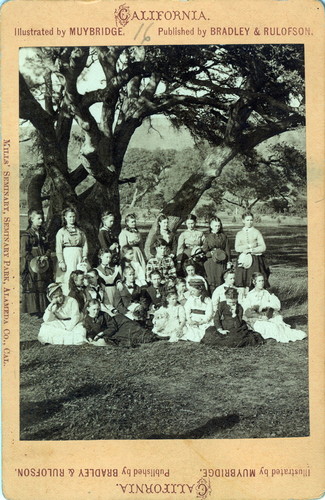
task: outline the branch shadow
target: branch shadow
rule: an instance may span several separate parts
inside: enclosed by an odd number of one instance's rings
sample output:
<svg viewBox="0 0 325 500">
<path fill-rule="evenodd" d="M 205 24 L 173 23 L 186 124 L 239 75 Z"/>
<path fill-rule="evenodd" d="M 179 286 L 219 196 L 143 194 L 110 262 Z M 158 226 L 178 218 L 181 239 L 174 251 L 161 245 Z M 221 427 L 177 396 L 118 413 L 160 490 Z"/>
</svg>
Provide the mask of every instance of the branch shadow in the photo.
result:
<svg viewBox="0 0 325 500">
<path fill-rule="evenodd" d="M 240 418 L 238 414 L 231 414 L 226 416 L 220 417 L 215 417 L 209 420 L 203 425 L 194 429 L 192 429 L 182 434 L 153 434 L 145 438 L 148 439 L 203 439 L 208 437 L 223 429 L 231 428 L 240 422 Z"/>
</svg>

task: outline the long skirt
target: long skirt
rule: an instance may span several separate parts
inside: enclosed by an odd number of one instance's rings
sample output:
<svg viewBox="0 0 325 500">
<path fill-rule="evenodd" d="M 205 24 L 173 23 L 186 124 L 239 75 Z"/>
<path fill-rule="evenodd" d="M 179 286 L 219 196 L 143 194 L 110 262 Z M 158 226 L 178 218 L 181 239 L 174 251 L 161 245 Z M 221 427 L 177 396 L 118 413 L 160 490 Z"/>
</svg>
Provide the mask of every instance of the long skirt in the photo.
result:
<svg viewBox="0 0 325 500">
<path fill-rule="evenodd" d="M 68 295 L 70 290 L 69 289 L 69 280 L 71 272 L 76 270 L 78 265 L 82 262 L 82 247 L 65 247 L 63 250 L 63 255 L 64 261 L 66 265 L 66 271 L 64 272 L 60 269 L 57 263 L 56 282 L 62 284 L 62 290 L 64 295 Z"/>
<path fill-rule="evenodd" d="M 52 279 L 52 274 L 50 269 L 44 273 L 36 273 L 31 270 L 30 266 L 26 262 L 26 267 L 22 274 L 21 280 L 22 288 L 22 298 L 21 311 L 24 313 L 44 313 L 45 310 L 48 304 L 46 293 L 47 287 Z M 32 249 L 32 256 L 35 257 L 44 255 L 45 254 L 38 249 Z"/>
<path fill-rule="evenodd" d="M 223 282 L 223 274 L 226 269 L 226 261 L 220 262 L 216 262 L 211 258 L 204 262 L 204 267 L 210 289 L 211 295 L 216 287 L 220 286 Z"/>
<path fill-rule="evenodd" d="M 250 268 L 246 269 L 242 267 L 236 267 L 235 272 L 235 287 L 248 287 L 253 288 L 252 280 L 252 276 L 254 272 L 259 272 L 263 275 L 265 282 L 265 289 L 270 287 L 268 279 L 270 274 L 269 267 L 266 265 L 265 260 L 263 255 L 252 255 L 253 262 Z"/>
<path fill-rule="evenodd" d="M 279 342 L 284 343 L 292 342 L 306 338 L 307 334 L 303 331 L 294 329 L 284 322 L 281 315 L 277 315 L 267 320 L 259 320 L 255 321 L 254 326 L 254 330 L 260 333 L 263 338 L 266 339 L 272 338 Z"/>
<path fill-rule="evenodd" d="M 64 321 L 60 320 L 55 320 L 48 322 L 42 324 L 38 336 L 38 340 L 43 344 L 47 343 L 57 345 L 80 345 L 86 342 L 86 330 L 80 322 L 70 331 L 64 329 Z"/>
<path fill-rule="evenodd" d="M 146 269 L 146 266 L 144 257 L 142 252 L 139 246 L 133 246 L 132 248 L 134 253 L 134 257 L 133 260 L 139 263 L 145 274 Z"/>
</svg>

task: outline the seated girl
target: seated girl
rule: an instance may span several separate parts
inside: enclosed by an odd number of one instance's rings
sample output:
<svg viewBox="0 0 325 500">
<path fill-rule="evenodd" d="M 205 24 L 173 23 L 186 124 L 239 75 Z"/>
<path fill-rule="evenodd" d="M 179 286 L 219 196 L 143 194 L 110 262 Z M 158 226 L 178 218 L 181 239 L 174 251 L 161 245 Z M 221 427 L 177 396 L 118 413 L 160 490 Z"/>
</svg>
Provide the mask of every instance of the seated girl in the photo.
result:
<svg viewBox="0 0 325 500">
<path fill-rule="evenodd" d="M 125 267 L 123 274 L 123 281 L 121 287 L 121 289 L 117 290 L 115 295 L 113 304 L 116 309 L 121 313 L 125 314 L 132 301 L 132 298 L 135 294 L 140 293 L 141 289 L 135 282 L 135 274 L 134 269 L 130 267 Z"/>
<path fill-rule="evenodd" d="M 94 299 L 86 305 L 87 313 L 84 320 L 87 332 L 87 337 L 95 342 L 95 345 L 112 345 L 112 342 L 120 346 L 129 347 L 135 347 L 141 344 L 154 342 L 160 340 L 160 338 L 149 330 L 140 326 L 138 322 L 131 319 L 125 315 L 118 313 L 110 316 L 100 311 L 100 307 L 98 303 L 95 313 L 92 309 L 91 304 L 95 305 L 94 303 Z M 136 307 L 132 305 L 132 314 L 134 314 Z M 105 344 L 97 341 L 104 340 Z"/>
<path fill-rule="evenodd" d="M 186 282 L 184 278 L 176 278 L 175 282 L 175 286 L 177 293 L 178 301 L 183 307 L 189 297 L 190 296 L 190 292 L 188 290 L 186 286 Z"/>
<path fill-rule="evenodd" d="M 156 251 L 155 257 L 149 259 L 147 264 L 146 277 L 148 282 L 151 274 L 154 270 L 158 270 L 161 275 L 163 284 L 169 278 L 176 278 L 176 270 L 175 265 L 173 260 L 167 253 L 167 249 L 168 247 L 166 241 L 161 238 L 157 238 L 154 243 L 155 253 Z"/>
<path fill-rule="evenodd" d="M 254 288 L 247 295 L 243 303 L 243 306 L 247 320 L 254 330 L 260 333 L 264 339 L 272 338 L 279 342 L 286 343 L 290 341 L 302 340 L 307 336 L 305 332 L 301 330 L 292 329 L 289 325 L 285 323 L 280 313 L 281 305 L 280 300 L 273 294 L 264 289 L 265 281 L 262 273 L 256 272 L 252 274 L 252 281 Z"/>
<path fill-rule="evenodd" d="M 150 296 L 152 305 L 156 308 L 158 308 L 162 305 L 163 293 L 163 287 L 161 283 L 161 276 L 159 272 L 160 271 L 155 270 L 150 274 L 150 279 L 151 285 L 147 286 L 146 289 L 148 293 Z"/>
<path fill-rule="evenodd" d="M 175 290 L 167 293 L 167 294 L 162 307 L 157 310 L 154 314 L 153 322 L 154 328 L 151 330 L 158 335 L 164 337 L 169 337 L 169 342 L 176 342 L 183 337 L 185 322 L 185 311 L 182 305 L 178 304 L 177 293 Z"/>
<path fill-rule="evenodd" d="M 243 308 L 238 302 L 238 291 L 233 288 L 229 288 L 225 293 L 226 300 L 219 303 L 214 319 L 214 326 L 207 329 L 205 334 L 202 339 L 201 342 L 208 345 L 222 347 L 237 347 L 254 346 L 265 343 L 260 334 L 250 330 L 243 318 Z"/>
<path fill-rule="evenodd" d="M 146 277 L 144 269 L 135 259 L 134 251 L 133 247 L 129 245 L 124 245 L 121 250 L 121 268 L 123 272 L 126 267 L 132 267 L 135 273 L 135 283 L 139 286 L 146 286 L 147 282 L 146 281 Z"/>
<path fill-rule="evenodd" d="M 199 275 L 196 271 L 196 267 L 194 263 L 191 259 L 187 259 L 184 263 L 185 279 L 187 288 L 190 289 L 190 288 L 189 284 L 190 280 L 196 279 L 202 281 L 204 284 L 206 291 L 208 291 L 208 287 L 207 282 L 204 278 L 203 276 Z"/>
<path fill-rule="evenodd" d="M 81 317 L 80 315 L 78 303 L 74 298 L 64 296 L 62 291 L 61 284 L 53 283 L 47 287 L 47 297 L 50 303 L 44 312 L 43 319 L 44 323 L 42 324 L 38 335 L 38 339 L 42 344 L 71 345 L 78 345 L 86 342 L 86 332 L 80 321 Z"/>
<path fill-rule="evenodd" d="M 238 302 L 241 303 L 243 294 L 241 289 L 237 289 L 234 285 L 235 281 L 235 270 L 227 270 L 223 275 L 224 283 L 216 288 L 212 294 L 212 298 L 213 310 L 216 311 L 220 302 L 226 300 L 225 291 L 229 288 L 236 288 L 239 294 L 238 297 Z"/>
<path fill-rule="evenodd" d="M 108 299 L 106 292 L 106 288 L 102 280 L 99 276 L 97 269 L 90 269 L 85 276 L 85 282 L 86 286 L 85 291 L 87 300 L 94 299 L 98 300 L 100 304 L 101 311 L 108 312 L 112 309 L 113 305 L 111 305 Z"/>
<path fill-rule="evenodd" d="M 86 337 L 87 341 L 93 345 L 98 346 L 104 346 L 109 345 L 114 347 L 118 345 L 113 341 L 103 339 L 103 335 L 109 321 L 109 317 L 105 312 L 101 310 L 101 305 L 99 300 L 95 299 L 91 299 L 86 302 L 84 313 L 83 325 L 86 331 Z"/>
<path fill-rule="evenodd" d="M 79 311 L 82 316 L 87 297 L 86 292 L 85 273 L 80 270 L 76 270 L 71 272 L 69 280 L 69 296 L 73 298 L 78 302 Z"/>
<path fill-rule="evenodd" d="M 117 289 L 121 289 L 122 273 L 120 265 L 113 263 L 113 252 L 109 249 L 101 249 L 98 254 L 98 258 L 100 262 L 99 266 L 96 269 L 105 286 L 106 295 L 110 304 L 114 303 L 115 294 Z"/>
<path fill-rule="evenodd" d="M 190 340 L 196 342 L 200 342 L 205 333 L 206 329 L 213 324 L 212 320 L 213 316 L 212 300 L 207 296 L 205 286 L 202 280 L 194 279 L 189 282 L 190 288 L 190 295 L 184 306 L 186 317 L 186 324 L 184 330 L 183 340 Z"/>
</svg>

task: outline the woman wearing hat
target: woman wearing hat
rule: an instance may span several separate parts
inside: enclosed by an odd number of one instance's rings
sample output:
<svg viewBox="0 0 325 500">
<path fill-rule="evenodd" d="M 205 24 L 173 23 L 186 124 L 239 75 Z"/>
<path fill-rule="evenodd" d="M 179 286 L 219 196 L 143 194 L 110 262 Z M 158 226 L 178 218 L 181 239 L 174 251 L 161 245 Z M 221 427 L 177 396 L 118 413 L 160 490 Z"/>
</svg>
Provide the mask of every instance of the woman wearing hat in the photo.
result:
<svg viewBox="0 0 325 500">
<path fill-rule="evenodd" d="M 43 227 L 43 215 L 41 211 L 35 210 L 30 210 L 29 214 L 27 230 L 22 234 L 20 255 L 21 259 L 22 291 L 22 312 L 26 312 L 32 314 L 42 315 L 45 310 L 47 305 L 46 294 L 46 288 L 51 280 L 51 272 L 49 268 L 49 261 L 50 251 L 48 247 L 47 236 Z"/>
<path fill-rule="evenodd" d="M 86 331 L 81 322 L 78 303 L 74 298 L 68 296 L 64 296 L 60 283 L 51 283 L 47 289 L 47 296 L 50 303 L 46 309 L 43 316 L 43 322 L 37 339 L 43 344 L 47 343 L 59 345 L 78 345 L 83 344 L 86 340 Z"/>
<path fill-rule="evenodd" d="M 205 238 L 202 248 L 206 255 L 207 259 L 204 263 L 205 272 L 207 276 L 207 280 L 210 287 L 210 291 L 212 294 L 216 287 L 223 283 L 223 275 L 231 258 L 228 237 L 224 234 L 221 220 L 217 217 L 213 217 L 210 222 L 210 232 Z"/>
<path fill-rule="evenodd" d="M 247 293 L 250 287 L 253 273 L 259 272 L 263 275 L 265 283 L 265 288 L 269 288 L 269 284 L 268 279 L 270 272 L 264 260 L 264 254 L 266 247 L 262 234 L 253 226 L 254 220 L 252 213 L 247 212 L 242 215 L 242 220 L 245 227 L 236 234 L 235 245 L 235 251 L 239 253 L 236 270 L 235 283 L 237 287 L 244 288 L 245 293 Z"/>
<path fill-rule="evenodd" d="M 184 261 L 190 258 L 192 254 L 192 250 L 195 248 L 196 250 L 202 246 L 204 237 L 202 232 L 195 229 L 197 218 L 194 214 L 190 214 L 187 218 L 185 222 L 187 229 L 181 233 L 178 240 L 177 251 L 177 263 L 179 268 L 182 268 Z"/>
<path fill-rule="evenodd" d="M 56 252 L 58 263 L 56 278 L 56 281 L 62 283 L 62 288 L 65 295 L 68 295 L 69 291 L 69 280 L 71 272 L 82 268 L 83 272 L 87 270 L 87 261 L 88 247 L 86 235 L 78 226 L 77 221 L 77 213 L 75 209 L 70 207 L 63 210 L 62 215 L 62 223 L 63 227 L 56 233 Z"/>
</svg>

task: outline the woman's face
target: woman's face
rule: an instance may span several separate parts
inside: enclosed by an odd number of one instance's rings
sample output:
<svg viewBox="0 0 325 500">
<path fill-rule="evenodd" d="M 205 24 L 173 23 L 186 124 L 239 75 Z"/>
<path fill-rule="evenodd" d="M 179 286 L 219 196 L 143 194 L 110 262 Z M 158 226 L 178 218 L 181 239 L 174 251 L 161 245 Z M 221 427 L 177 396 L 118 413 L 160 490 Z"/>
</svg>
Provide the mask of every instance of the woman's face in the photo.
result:
<svg viewBox="0 0 325 500">
<path fill-rule="evenodd" d="M 114 217 L 113 215 L 109 215 L 105 217 L 102 220 L 105 227 L 110 228 L 113 226 L 114 222 Z"/>
<path fill-rule="evenodd" d="M 168 218 L 164 219 L 159 222 L 160 230 L 162 231 L 166 231 L 168 228 L 168 219 L 166 219 Z"/>
<path fill-rule="evenodd" d="M 66 213 L 64 217 L 65 220 L 67 225 L 70 226 L 74 225 L 76 220 L 76 216 L 74 212 L 72 211 L 70 211 Z"/>
<path fill-rule="evenodd" d="M 217 220 L 213 220 L 213 222 L 212 220 L 210 224 L 211 232 L 214 233 L 218 233 L 220 231 L 221 227 L 221 222 Z"/>
<path fill-rule="evenodd" d="M 127 223 L 127 225 L 130 229 L 134 229 L 136 226 L 136 219 L 134 218 L 129 218 L 127 221 L 126 225 Z"/>
<path fill-rule="evenodd" d="M 246 216 L 243 221 L 245 227 L 248 228 L 252 227 L 253 225 L 253 217 L 251 216 Z"/>
<path fill-rule="evenodd" d="M 151 281 L 154 288 L 158 288 L 161 282 L 161 278 L 160 275 L 156 274 L 153 274 L 151 277 Z"/>
<path fill-rule="evenodd" d="M 186 284 L 182 282 L 181 282 L 177 284 L 176 283 L 176 288 L 178 293 L 184 293 L 186 290 Z"/>
<path fill-rule="evenodd" d="M 94 303 L 94 304 L 89 305 L 87 309 L 88 313 L 89 316 L 93 318 L 97 317 L 99 313 L 100 309 L 100 305 L 98 303 Z"/>
<path fill-rule="evenodd" d="M 187 276 L 194 276 L 195 274 L 195 269 L 193 265 L 190 265 L 186 267 L 186 270 Z"/>
<path fill-rule="evenodd" d="M 31 217 L 32 227 L 39 229 L 41 226 L 43 222 L 43 219 L 41 215 L 36 213 L 34 215 L 33 213 Z"/>
<path fill-rule="evenodd" d="M 168 305 L 174 306 L 177 305 L 177 295 L 175 294 L 171 294 L 173 295 L 168 296 L 167 301 Z"/>
<path fill-rule="evenodd" d="M 166 254 L 167 247 L 162 245 L 157 247 L 156 248 L 156 258 L 163 258 Z"/>
<path fill-rule="evenodd" d="M 111 254 L 110 252 L 107 252 L 101 255 L 103 256 L 100 257 L 101 261 L 101 264 L 104 266 L 106 266 L 110 264 L 112 255 Z"/>
<path fill-rule="evenodd" d="M 257 290 L 261 290 L 264 289 L 264 280 L 263 276 L 259 276 L 255 279 L 254 284 L 255 282 L 255 287 Z"/>
<path fill-rule="evenodd" d="M 98 278 L 96 273 L 95 272 L 91 272 L 87 274 L 88 281 L 90 285 L 96 286 L 98 283 Z"/>
<path fill-rule="evenodd" d="M 193 297 L 197 297 L 201 296 L 202 292 L 202 289 L 200 288 L 195 287 L 191 287 L 190 290 L 191 295 L 195 296 Z"/>
<path fill-rule="evenodd" d="M 195 227 L 195 221 L 191 219 L 187 219 L 189 220 L 186 220 L 186 226 L 188 230 L 193 230 Z"/>
<path fill-rule="evenodd" d="M 232 287 L 234 285 L 235 281 L 235 274 L 231 273 L 227 275 L 225 279 L 225 285 L 229 287 Z"/>
<path fill-rule="evenodd" d="M 50 298 L 51 302 L 54 303 L 55 303 L 60 306 L 61 305 L 62 305 L 64 301 L 64 297 L 63 293 L 61 289 L 60 289 L 55 292 L 54 292 Z"/>
<path fill-rule="evenodd" d="M 84 273 L 80 274 L 78 274 L 73 276 L 74 282 L 77 287 L 83 286 L 84 282 Z"/>
<path fill-rule="evenodd" d="M 126 260 L 130 262 L 131 261 L 134 259 L 134 253 L 132 249 L 131 249 L 127 251 L 124 256 Z"/>
</svg>

